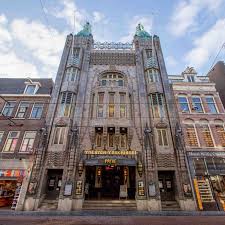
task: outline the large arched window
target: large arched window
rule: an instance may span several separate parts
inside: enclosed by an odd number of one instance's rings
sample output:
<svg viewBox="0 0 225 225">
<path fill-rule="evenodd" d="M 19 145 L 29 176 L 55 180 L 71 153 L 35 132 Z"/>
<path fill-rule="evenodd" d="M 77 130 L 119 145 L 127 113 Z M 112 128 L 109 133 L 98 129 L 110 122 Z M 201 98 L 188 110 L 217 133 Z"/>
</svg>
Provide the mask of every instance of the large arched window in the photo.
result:
<svg viewBox="0 0 225 225">
<path fill-rule="evenodd" d="M 225 147 L 225 129 L 223 120 L 217 119 L 215 121 L 214 119 L 215 128 L 216 126 L 216 131 L 220 141 L 220 145 L 223 147 Z"/>
<path fill-rule="evenodd" d="M 203 139 L 205 143 L 205 146 L 208 147 L 214 147 L 214 143 L 211 130 L 209 124 L 208 120 L 205 119 L 201 119 L 200 122 L 201 131 Z"/>
<path fill-rule="evenodd" d="M 183 122 L 185 123 L 185 127 L 187 138 L 187 142 L 188 146 L 193 147 L 198 147 L 199 145 L 197 133 L 195 125 L 193 120 L 189 119 L 187 119 Z"/>
<path fill-rule="evenodd" d="M 118 73 L 109 72 L 107 73 L 102 75 L 100 79 L 100 86 L 108 86 L 117 87 L 121 87 L 125 86 L 125 82 L 124 77 L 123 75 Z"/>
</svg>

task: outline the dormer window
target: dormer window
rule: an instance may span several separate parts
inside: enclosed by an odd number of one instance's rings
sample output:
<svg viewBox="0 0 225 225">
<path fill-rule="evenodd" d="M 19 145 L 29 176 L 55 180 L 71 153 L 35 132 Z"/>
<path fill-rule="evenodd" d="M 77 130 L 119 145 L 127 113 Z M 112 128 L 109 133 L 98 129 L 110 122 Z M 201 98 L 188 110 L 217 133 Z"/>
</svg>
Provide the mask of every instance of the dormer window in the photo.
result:
<svg viewBox="0 0 225 225">
<path fill-rule="evenodd" d="M 27 86 L 26 84 L 26 87 L 24 91 L 24 94 L 28 94 L 32 95 L 36 93 L 37 89 L 37 85 L 32 84 L 28 84 Z"/>
<path fill-rule="evenodd" d="M 195 82 L 195 77 L 192 75 L 188 75 L 187 78 L 188 82 Z"/>
</svg>

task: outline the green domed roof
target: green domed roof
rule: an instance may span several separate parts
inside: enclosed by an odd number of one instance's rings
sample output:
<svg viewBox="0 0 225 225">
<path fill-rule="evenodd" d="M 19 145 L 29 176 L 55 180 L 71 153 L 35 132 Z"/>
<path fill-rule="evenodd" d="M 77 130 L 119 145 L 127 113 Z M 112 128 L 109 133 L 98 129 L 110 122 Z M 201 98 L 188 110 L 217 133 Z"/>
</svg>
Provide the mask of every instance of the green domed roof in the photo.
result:
<svg viewBox="0 0 225 225">
<path fill-rule="evenodd" d="M 93 36 L 92 35 L 91 30 L 91 26 L 89 22 L 86 22 L 86 25 L 85 23 L 82 30 L 78 32 L 76 36 L 87 37 Z"/>
<path fill-rule="evenodd" d="M 136 26 L 136 31 L 135 35 L 136 37 L 145 38 L 146 39 L 151 38 L 150 34 L 146 31 L 144 30 L 144 26 L 142 24 L 138 24 L 137 28 Z"/>
</svg>

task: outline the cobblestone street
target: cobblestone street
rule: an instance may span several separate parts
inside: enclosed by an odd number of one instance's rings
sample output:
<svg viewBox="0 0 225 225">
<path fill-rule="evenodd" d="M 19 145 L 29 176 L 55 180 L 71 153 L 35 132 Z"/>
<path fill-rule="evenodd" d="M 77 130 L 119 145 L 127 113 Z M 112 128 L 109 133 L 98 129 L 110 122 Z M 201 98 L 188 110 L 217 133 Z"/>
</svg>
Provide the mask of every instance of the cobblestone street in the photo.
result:
<svg viewBox="0 0 225 225">
<path fill-rule="evenodd" d="M 0 216 L 0 225 L 35 225 L 39 224 L 46 225 L 191 225 L 225 225 L 225 216 L 160 216 L 134 216 L 130 217 L 126 216 L 115 216 L 111 217 L 107 216 L 97 216 L 99 217 L 91 216 L 65 216 L 57 217 L 53 216 L 49 217 L 43 216 Z"/>
</svg>

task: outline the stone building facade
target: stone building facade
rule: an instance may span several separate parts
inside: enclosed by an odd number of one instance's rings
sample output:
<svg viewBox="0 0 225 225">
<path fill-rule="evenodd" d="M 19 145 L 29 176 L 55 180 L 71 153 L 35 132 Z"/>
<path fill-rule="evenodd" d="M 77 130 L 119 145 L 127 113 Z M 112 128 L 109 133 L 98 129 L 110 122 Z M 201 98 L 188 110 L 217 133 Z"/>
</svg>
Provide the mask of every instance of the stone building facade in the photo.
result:
<svg viewBox="0 0 225 225">
<path fill-rule="evenodd" d="M 0 207 L 7 207 L 18 210 L 22 210 L 28 185 L 32 167 L 32 163 L 36 149 L 37 149 L 44 134 L 45 120 L 50 99 L 53 85 L 52 79 L 15 79 L 1 78 L 0 81 L 0 156 Z"/>
<path fill-rule="evenodd" d="M 187 162 L 189 165 L 193 188 L 198 206 L 199 210 L 224 210 L 225 190 L 225 176 L 224 178 L 225 169 L 225 112 L 218 92 L 215 87 L 215 83 L 210 82 L 207 76 L 198 76 L 196 72 L 192 67 L 188 67 L 181 75 L 173 76 L 169 76 L 172 85 L 180 121 L 180 125 L 181 129 L 187 156 Z"/>
<path fill-rule="evenodd" d="M 94 207 L 95 209 L 99 207 L 107 208 L 107 202 L 113 205 L 114 201 L 120 199 L 120 204 L 124 198 L 139 210 L 159 210 L 172 208 L 192 211 L 195 207 L 190 188 L 190 182 L 185 162 L 184 150 L 179 141 L 175 105 L 166 70 L 159 38 L 158 36 L 150 36 L 139 23 L 132 44 L 114 43 L 94 43 L 89 22 L 77 35 L 68 34 L 58 71 L 46 120 L 47 130 L 47 141 L 41 146 L 37 152 L 25 204 L 23 210 L 54 209 L 68 211 Z"/>
</svg>

